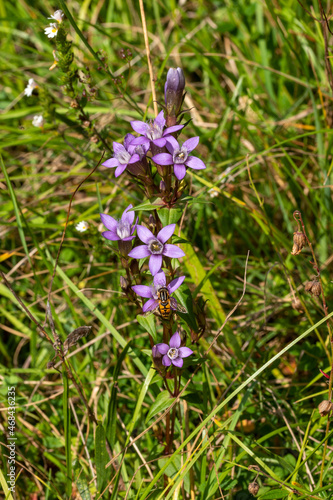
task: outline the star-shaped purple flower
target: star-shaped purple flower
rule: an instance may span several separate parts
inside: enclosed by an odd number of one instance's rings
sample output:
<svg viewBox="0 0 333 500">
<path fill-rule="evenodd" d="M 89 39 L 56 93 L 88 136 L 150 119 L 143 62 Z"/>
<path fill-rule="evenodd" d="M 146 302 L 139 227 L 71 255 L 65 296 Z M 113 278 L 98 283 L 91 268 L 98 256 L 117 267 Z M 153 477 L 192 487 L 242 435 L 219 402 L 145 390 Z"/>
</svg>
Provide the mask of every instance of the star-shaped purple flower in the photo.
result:
<svg viewBox="0 0 333 500">
<path fill-rule="evenodd" d="M 101 220 L 104 225 L 108 230 L 103 232 L 102 236 L 109 240 L 114 241 L 129 241 L 134 238 L 133 234 L 137 226 L 138 218 L 136 224 L 132 226 L 134 221 L 135 215 L 135 211 L 128 212 L 134 205 L 130 204 L 123 213 L 119 222 L 109 215 L 100 213 Z"/>
<path fill-rule="evenodd" d="M 156 164 L 164 166 L 165 165 L 173 165 L 174 169 L 174 173 L 177 179 L 180 180 L 184 178 L 186 173 L 186 167 L 188 167 L 197 170 L 205 169 L 206 167 L 202 160 L 188 154 L 194 149 L 195 149 L 199 142 L 199 137 L 196 137 L 186 140 L 181 147 L 178 142 L 174 137 L 171 136 L 166 139 L 166 146 L 169 152 L 170 153 L 160 153 L 152 157 L 152 159 Z"/>
<path fill-rule="evenodd" d="M 179 258 L 184 256 L 185 254 L 182 250 L 175 245 L 171 244 L 166 244 L 166 241 L 173 235 L 175 228 L 175 224 L 170 224 L 161 229 L 156 237 L 147 227 L 139 225 L 137 227 L 137 234 L 140 239 L 146 245 L 141 245 L 132 249 L 127 256 L 137 259 L 140 259 L 150 257 L 149 262 L 149 268 L 152 276 L 155 276 L 162 267 L 163 256 L 174 258 Z"/>
<path fill-rule="evenodd" d="M 149 140 L 145 138 L 142 138 L 138 141 L 139 138 L 135 138 L 132 134 L 127 134 L 124 139 L 124 145 L 117 142 L 113 142 L 114 157 L 109 159 L 102 163 L 103 166 L 110 168 L 116 167 L 115 178 L 121 175 L 128 165 L 132 165 L 136 163 L 140 162 L 147 152 L 150 146 Z M 136 142 L 132 144 L 133 140 Z"/>
<path fill-rule="evenodd" d="M 183 364 L 183 358 L 187 357 L 193 354 L 193 352 L 190 348 L 186 347 L 180 347 L 181 343 L 180 333 L 176 332 L 171 338 L 169 344 L 162 343 L 158 344 L 153 347 L 153 354 L 157 352 L 164 357 L 162 359 L 162 364 L 167 367 L 168 367 L 172 364 L 178 368 L 182 368 Z"/>
<path fill-rule="evenodd" d="M 164 147 L 166 144 L 166 137 L 173 133 L 182 129 L 184 125 L 175 125 L 171 127 L 164 129 L 166 122 L 163 109 L 158 115 L 153 122 L 147 123 L 140 121 L 132 121 L 131 125 L 134 130 L 148 139 L 156 146 L 160 148 Z"/>
<path fill-rule="evenodd" d="M 149 299 L 144 305 L 142 310 L 145 312 L 154 310 L 159 304 L 157 292 L 162 287 L 166 287 L 170 295 L 181 286 L 186 276 L 179 277 L 173 280 L 166 286 L 166 277 L 164 271 L 159 271 L 154 277 L 153 286 L 137 285 L 132 286 L 133 291 L 138 295 L 145 298 Z M 176 311 L 177 304 L 177 300 L 171 297 L 171 308 Z"/>
</svg>

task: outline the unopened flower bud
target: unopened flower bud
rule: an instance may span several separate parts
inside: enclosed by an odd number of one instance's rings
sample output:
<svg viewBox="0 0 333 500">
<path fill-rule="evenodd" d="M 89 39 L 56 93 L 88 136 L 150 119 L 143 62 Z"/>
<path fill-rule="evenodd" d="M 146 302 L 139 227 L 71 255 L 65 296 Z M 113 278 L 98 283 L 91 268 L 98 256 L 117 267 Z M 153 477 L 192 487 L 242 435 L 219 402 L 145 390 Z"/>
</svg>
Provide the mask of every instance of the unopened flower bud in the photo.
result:
<svg viewBox="0 0 333 500">
<path fill-rule="evenodd" d="M 151 214 L 149 215 L 148 226 L 152 233 L 153 231 L 154 233 L 154 231 L 156 227 L 156 221 L 153 215 Z"/>
<path fill-rule="evenodd" d="M 333 405 L 332 401 L 324 400 L 319 404 L 318 409 L 318 410 L 321 416 L 325 416 L 329 414 L 331 412 Z"/>
<path fill-rule="evenodd" d="M 258 494 L 259 489 L 259 485 L 256 481 L 252 482 L 248 485 L 248 489 L 249 493 L 255 496 Z"/>
<path fill-rule="evenodd" d="M 321 295 L 321 288 L 320 284 L 318 280 L 314 280 L 306 283 L 305 287 L 305 291 L 309 292 L 312 295 L 318 297 Z"/>
<path fill-rule="evenodd" d="M 185 86 L 185 79 L 183 71 L 181 68 L 170 68 L 167 74 L 167 77 L 165 85 L 165 104 L 167 113 L 167 116 L 177 117 L 178 113 L 179 114 L 183 99 L 183 93 Z"/>
<path fill-rule="evenodd" d="M 161 180 L 160 185 L 160 192 L 163 193 L 166 191 L 166 185 L 164 180 Z"/>
<path fill-rule="evenodd" d="M 301 251 L 307 244 L 307 240 L 303 232 L 297 231 L 295 233 L 294 231 L 293 242 L 293 246 L 291 254 L 294 255 L 298 255 Z"/>
<path fill-rule="evenodd" d="M 128 289 L 128 283 L 127 279 L 122 276 L 120 278 L 120 286 L 123 291 L 124 292 L 126 293 Z"/>
</svg>

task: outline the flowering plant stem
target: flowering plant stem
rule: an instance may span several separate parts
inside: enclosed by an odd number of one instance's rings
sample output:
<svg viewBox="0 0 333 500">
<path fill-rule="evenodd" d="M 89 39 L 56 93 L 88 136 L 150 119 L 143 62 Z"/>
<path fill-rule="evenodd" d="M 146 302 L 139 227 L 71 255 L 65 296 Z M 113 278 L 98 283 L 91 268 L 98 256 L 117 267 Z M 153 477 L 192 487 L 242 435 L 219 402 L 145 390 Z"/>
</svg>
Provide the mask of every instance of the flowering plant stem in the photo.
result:
<svg viewBox="0 0 333 500">
<path fill-rule="evenodd" d="M 317 273 L 320 285 L 323 308 L 325 317 L 328 316 L 328 310 L 326 302 L 322 280 L 320 271 L 311 241 L 308 238 L 302 216 L 300 211 L 296 210 L 293 214 L 293 216 L 296 221 L 298 225 L 298 229 L 300 232 L 301 228 L 306 239 L 312 255 L 313 261 L 313 266 Z M 328 400 L 331 401 L 332 394 L 333 376 L 333 340 L 331 327 L 329 317 L 326 322 L 331 348 L 331 357 L 329 360 L 331 367 L 329 382 L 328 396 Z M 329 432 L 330 423 L 331 415 L 331 411 L 327 416 L 326 430 L 325 435 L 326 438 L 324 446 L 323 455 L 320 474 L 320 487 L 324 486 L 323 485 L 323 475 L 325 466 L 325 462 L 327 447 L 327 440 Z"/>
</svg>

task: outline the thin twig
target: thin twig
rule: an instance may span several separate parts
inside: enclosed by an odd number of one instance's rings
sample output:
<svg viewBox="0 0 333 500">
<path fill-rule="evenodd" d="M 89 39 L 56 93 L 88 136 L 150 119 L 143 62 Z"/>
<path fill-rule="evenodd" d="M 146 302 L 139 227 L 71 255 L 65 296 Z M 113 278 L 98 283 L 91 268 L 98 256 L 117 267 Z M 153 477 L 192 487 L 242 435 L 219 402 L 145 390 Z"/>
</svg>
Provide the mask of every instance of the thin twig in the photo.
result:
<svg viewBox="0 0 333 500">
<path fill-rule="evenodd" d="M 153 74 L 153 70 L 151 62 L 149 42 L 147 29 L 144 9 L 143 0 L 139 0 L 143 31 L 146 51 L 147 55 L 148 66 L 150 79 L 151 87 L 153 102 L 155 117 L 156 117 L 158 113 L 157 100 L 156 95 L 154 78 Z"/>
</svg>

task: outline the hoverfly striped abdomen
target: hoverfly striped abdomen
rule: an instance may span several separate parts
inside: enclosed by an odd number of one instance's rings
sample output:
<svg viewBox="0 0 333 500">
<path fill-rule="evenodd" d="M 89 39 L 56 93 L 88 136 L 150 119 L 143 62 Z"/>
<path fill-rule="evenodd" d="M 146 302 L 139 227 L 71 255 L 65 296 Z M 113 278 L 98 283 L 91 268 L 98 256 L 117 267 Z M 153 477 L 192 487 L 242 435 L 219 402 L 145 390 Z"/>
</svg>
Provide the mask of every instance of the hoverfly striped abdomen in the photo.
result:
<svg viewBox="0 0 333 500">
<path fill-rule="evenodd" d="M 162 287 L 158 290 L 159 310 L 163 319 L 169 319 L 171 312 L 170 295 L 168 290 L 166 287 Z"/>
</svg>

